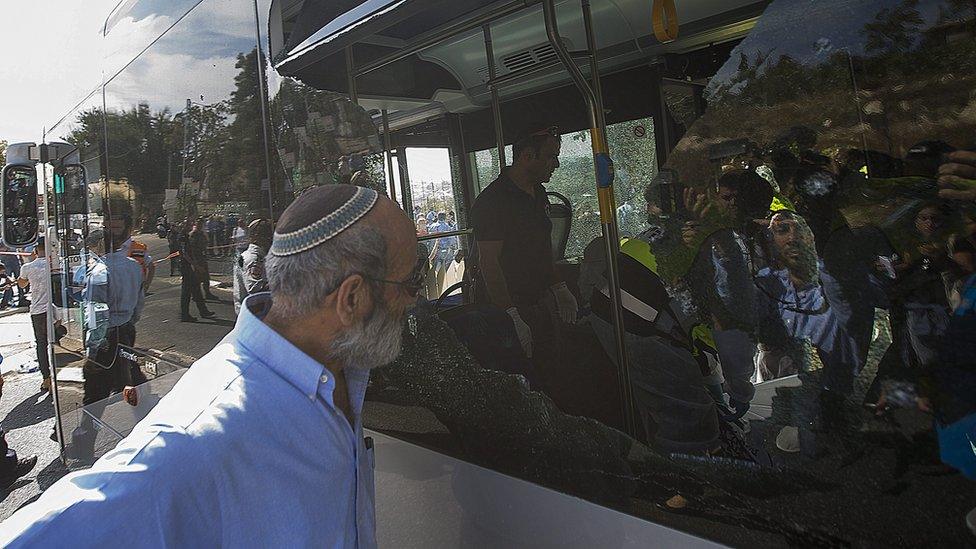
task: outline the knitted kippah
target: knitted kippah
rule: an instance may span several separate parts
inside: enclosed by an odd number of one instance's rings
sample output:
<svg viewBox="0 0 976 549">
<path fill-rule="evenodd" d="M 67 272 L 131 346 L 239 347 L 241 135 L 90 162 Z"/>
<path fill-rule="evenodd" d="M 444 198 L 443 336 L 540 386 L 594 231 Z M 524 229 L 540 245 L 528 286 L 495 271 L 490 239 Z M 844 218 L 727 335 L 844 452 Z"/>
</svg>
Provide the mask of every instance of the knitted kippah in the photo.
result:
<svg viewBox="0 0 976 549">
<path fill-rule="evenodd" d="M 289 205 L 280 218 L 273 237 L 270 253 L 276 256 L 288 256 L 308 250 L 327 241 L 353 225 L 374 207 L 378 198 L 378 193 L 371 189 L 349 185 L 331 184 L 310 189 L 299 196 Z"/>
</svg>

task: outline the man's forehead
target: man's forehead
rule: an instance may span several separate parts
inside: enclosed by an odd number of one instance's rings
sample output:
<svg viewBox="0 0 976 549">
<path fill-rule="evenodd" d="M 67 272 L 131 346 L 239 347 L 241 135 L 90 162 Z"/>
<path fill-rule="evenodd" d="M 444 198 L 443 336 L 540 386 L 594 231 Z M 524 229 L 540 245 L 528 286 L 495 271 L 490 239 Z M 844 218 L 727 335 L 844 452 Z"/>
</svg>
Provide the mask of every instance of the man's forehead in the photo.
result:
<svg viewBox="0 0 976 549">
<path fill-rule="evenodd" d="M 770 227 L 774 229 L 784 229 L 791 228 L 801 230 L 806 227 L 805 221 L 801 218 L 791 215 L 776 214 L 770 221 Z"/>
</svg>

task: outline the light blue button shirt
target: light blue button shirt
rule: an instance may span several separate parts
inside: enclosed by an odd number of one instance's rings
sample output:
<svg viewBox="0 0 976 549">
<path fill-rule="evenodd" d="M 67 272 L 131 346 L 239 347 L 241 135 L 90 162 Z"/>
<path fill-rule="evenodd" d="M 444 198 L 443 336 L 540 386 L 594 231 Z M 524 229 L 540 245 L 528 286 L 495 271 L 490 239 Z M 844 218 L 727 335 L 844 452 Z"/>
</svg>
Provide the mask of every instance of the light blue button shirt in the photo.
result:
<svg viewBox="0 0 976 549">
<path fill-rule="evenodd" d="M 91 469 L 70 474 L 51 486 L 40 498 L 0 524 L 0 547 L 375 547 L 372 451 L 364 443 L 360 415 L 368 381 L 368 371 L 345 369 L 350 402 L 356 416 L 353 426 L 333 403 L 334 380 L 330 371 L 280 336 L 260 320 L 271 305 L 269 293 L 248 296 L 235 327 L 210 353 L 198 360 L 173 389 L 115 449 L 97 461 Z"/>
<path fill-rule="evenodd" d="M 832 362 L 838 370 L 845 369 L 859 371 L 860 365 L 854 342 L 848 335 L 834 308 L 830 306 L 821 284 L 810 284 L 799 288 L 794 285 L 788 269 L 773 270 L 767 267 L 757 273 L 756 283 L 764 290 L 761 294 L 761 301 L 766 318 L 778 318 L 786 335 L 796 340 L 807 339 L 817 349 L 825 366 Z M 837 283 L 819 264 L 819 274 L 824 286 Z"/>
<path fill-rule="evenodd" d="M 103 255 L 92 265 L 87 274 L 85 297 L 86 303 L 104 303 L 109 308 L 108 327 L 118 327 L 130 321 L 138 322 L 144 304 L 143 279 L 141 267 L 137 262 L 128 256 L 125 250 Z"/>
</svg>

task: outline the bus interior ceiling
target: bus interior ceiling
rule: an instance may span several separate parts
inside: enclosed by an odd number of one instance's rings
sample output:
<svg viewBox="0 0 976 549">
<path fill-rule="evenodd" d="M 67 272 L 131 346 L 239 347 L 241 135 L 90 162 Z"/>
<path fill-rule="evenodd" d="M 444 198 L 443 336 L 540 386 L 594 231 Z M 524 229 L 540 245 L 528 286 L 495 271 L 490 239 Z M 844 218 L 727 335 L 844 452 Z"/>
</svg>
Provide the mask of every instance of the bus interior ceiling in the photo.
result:
<svg viewBox="0 0 976 549">
<path fill-rule="evenodd" d="M 480 26 L 450 35 L 457 22 L 512 3 L 466 0 L 426 3 L 428 10 L 418 13 L 386 13 L 386 22 L 367 21 L 350 30 L 311 40 L 332 24 L 343 5 L 305 3 L 299 12 L 291 3 L 292 19 L 282 16 L 282 27 L 290 30 L 278 51 L 271 51 L 281 75 L 292 76 L 317 89 L 349 93 L 345 48 L 350 48 L 357 72 L 411 45 L 434 42 L 421 50 L 358 76 L 355 85 L 359 103 L 369 111 L 388 110 L 390 127 L 394 132 L 448 113 L 460 113 L 467 153 L 495 145 L 484 35 Z M 681 4 L 682 38 L 663 45 L 651 34 L 650 2 L 631 0 L 596 0 L 592 2 L 593 23 L 601 74 L 605 75 L 602 85 L 608 124 L 660 114 L 660 77 L 699 80 L 710 75 L 726 60 L 730 51 L 751 27 L 768 2 L 685 2 Z M 500 107 L 506 143 L 525 130 L 544 125 L 557 125 L 564 132 L 588 128 L 586 105 L 547 41 L 540 5 L 532 4 L 490 22 L 496 67 Z M 587 48 L 580 4 L 578 0 L 557 2 L 560 31 L 567 48 L 575 52 Z M 371 22 L 380 27 L 367 34 L 359 29 Z M 661 144 L 659 154 L 665 154 L 667 144 Z"/>
</svg>

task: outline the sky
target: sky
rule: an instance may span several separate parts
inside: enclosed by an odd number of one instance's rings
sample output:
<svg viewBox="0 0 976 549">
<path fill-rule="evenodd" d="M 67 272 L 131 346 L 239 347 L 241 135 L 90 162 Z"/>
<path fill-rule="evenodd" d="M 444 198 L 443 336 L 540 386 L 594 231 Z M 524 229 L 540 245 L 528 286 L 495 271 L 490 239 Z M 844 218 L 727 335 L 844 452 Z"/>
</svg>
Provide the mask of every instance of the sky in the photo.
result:
<svg viewBox="0 0 976 549">
<path fill-rule="evenodd" d="M 18 2 L 8 0 L 0 3 L 0 18 L 3 22 L 3 29 L 0 33 L 0 66 L 4 80 L 0 97 L 0 139 L 10 142 L 41 141 L 43 128 L 54 123 L 99 84 L 101 77 L 99 66 L 100 52 L 99 32 L 106 17 L 118 0 L 35 0 L 31 2 Z"/>
<path fill-rule="evenodd" d="M 145 45 L 145 36 L 156 36 L 167 28 L 197 0 L 169 0 L 152 4 L 159 13 L 141 13 L 138 6 L 125 12 L 130 19 L 126 25 L 116 26 L 108 40 L 100 35 L 106 19 L 121 0 L 37 0 L 30 2 L 0 1 L 0 20 L 4 23 L 0 38 L 0 65 L 5 79 L 0 97 L 0 139 L 12 143 L 28 141 L 40 142 L 45 128 L 49 129 L 102 83 L 103 66 L 109 78 Z M 211 2 L 181 23 L 179 32 L 155 45 L 125 72 L 125 77 L 113 80 L 106 92 L 109 109 L 147 101 L 156 110 L 167 106 L 173 111 L 180 110 L 185 100 L 185 86 L 179 81 L 163 81 L 139 77 L 143 74 L 176 73 L 166 67 L 177 65 L 187 74 L 197 74 L 196 65 L 227 73 L 225 78 L 209 78 L 199 86 L 217 83 L 232 87 L 236 53 L 251 47 L 251 14 L 221 13 L 233 7 L 234 2 Z M 409 154 L 411 181 L 437 182 L 451 179 L 446 149 L 411 149 Z M 226 96 L 230 90 L 200 87 L 203 102 Z M 564 152 L 572 153 L 585 145 L 564 138 Z M 64 131 L 62 125 L 47 140 L 58 139 Z M 229 50 L 214 49 L 213 44 L 224 44 Z M 101 104 L 101 96 L 95 96 L 89 102 Z M 219 28 L 212 25 L 214 19 L 223 22 Z"/>
<path fill-rule="evenodd" d="M 49 128 L 100 84 L 103 49 L 112 45 L 100 37 L 107 16 L 120 0 L 40 0 L 17 3 L 17 21 L 13 20 L 12 0 L 1 3 L 0 20 L 4 21 L 4 30 L 0 35 L 0 64 L 7 79 L 0 103 L 0 139 L 10 142 L 41 141 L 43 128 Z M 416 181 L 438 181 L 451 178 L 446 149 L 412 149 L 410 153 L 411 178 Z M 135 73 L 145 69 L 137 64 L 131 67 L 129 73 L 134 76 L 109 87 L 109 104 L 115 103 L 112 95 L 132 96 L 126 99 L 148 99 L 156 108 L 183 102 L 182 94 L 176 99 L 168 97 L 165 82 L 153 82 L 153 94 L 128 87 L 143 87 Z M 186 64 L 187 60 L 170 54 L 162 43 L 148 53 L 146 61 L 157 67 L 161 64 L 175 62 Z M 148 34 L 156 34 L 172 21 L 168 18 L 144 19 Z M 57 39 L 45 38 L 37 29 L 48 29 Z M 182 8 L 187 0 L 173 1 Z M 223 91 L 209 94 L 215 96 L 224 95 Z M 36 63 L 37 58 L 47 60 L 42 64 Z M 224 81 L 233 82 L 231 73 Z"/>
</svg>

